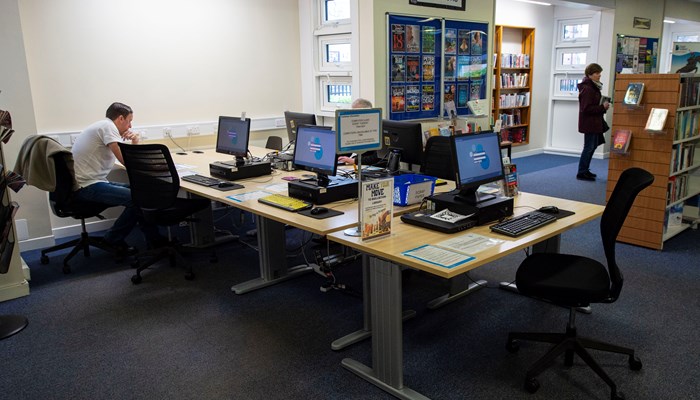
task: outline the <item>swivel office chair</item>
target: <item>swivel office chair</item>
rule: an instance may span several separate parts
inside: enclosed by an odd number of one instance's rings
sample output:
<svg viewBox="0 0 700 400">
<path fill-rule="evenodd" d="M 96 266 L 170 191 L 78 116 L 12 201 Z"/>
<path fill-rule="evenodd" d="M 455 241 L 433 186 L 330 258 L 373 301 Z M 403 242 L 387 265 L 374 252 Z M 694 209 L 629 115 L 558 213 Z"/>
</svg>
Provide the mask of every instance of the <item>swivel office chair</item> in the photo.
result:
<svg viewBox="0 0 700 400">
<path fill-rule="evenodd" d="M 652 184 L 654 177 L 648 172 L 639 168 L 630 168 L 621 174 L 604 210 L 600 224 L 600 229 L 607 268 L 600 262 L 583 256 L 553 253 L 534 253 L 527 257 L 518 268 L 516 275 L 516 282 L 519 292 L 525 295 L 546 300 L 555 304 L 569 308 L 569 320 L 565 333 L 531 333 L 513 332 L 509 333 L 506 348 L 513 353 L 519 350 L 519 340 L 553 343 L 553 347 L 526 372 L 525 388 L 532 393 L 536 392 L 540 385 L 535 377 L 544 371 L 559 356 L 564 353 L 566 366 L 572 366 L 575 353 L 611 387 L 611 398 L 615 400 L 624 398 L 613 381 L 593 358 L 586 349 L 592 349 L 628 355 L 629 369 L 636 370 L 642 369 L 642 363 L 634 354 L 634 350 L 583 337 L 577 335 L 575 323 L 576 308 L 588 306 L 592 303 L 611 303 L 616 301 L 621 291 L 623 283 L 623 276 L 616 262 L 615 253 L 616 238 L 637 195 L 645 188 Z"/>
<path fill-rule="evenodd" d="M 454 169 L 452 161 L 452 154 L 450 141 L 450 137 L 438 136 L 432 136 L 427 140 L 424 152 L 423 159 L 420 170 L 421 173 L 427 175 L 442 179 L 453 180 L 455 179 Z"/>
<path fill-rule="evenodd" d="M 202 198 L 191 199 L 177 197 L 180 187 L 180 180 L 170 153 L 167 147 L 161 144 L 144 144 L 134 145 L 119 143 L 130 184 L 132 199 L 135 205 L 141 209 L 145 221 L 160 226 L 171 226 L 190 219 L 191 215 L 210 206 L 210 200 Z M 136 273 L 131 279 L 134 284 L 142 282 L 141 272 L 167 256 L 173 267 L 177 259 L 181 260 L 186 267 L 186 273 L 185 278 L 190 280 L 195 278 L 190 264 L 186 262 L 178 250 L 185 250 L 172 242 L 164 246 L 155 248 L 139 255 L 137 260 L 133 265 L 137 267 Z M 139 260 L 145 257 L 151 257 L 142 264 Z M 216 261 L 214 256 L 211 261 Z"/>
</svg>

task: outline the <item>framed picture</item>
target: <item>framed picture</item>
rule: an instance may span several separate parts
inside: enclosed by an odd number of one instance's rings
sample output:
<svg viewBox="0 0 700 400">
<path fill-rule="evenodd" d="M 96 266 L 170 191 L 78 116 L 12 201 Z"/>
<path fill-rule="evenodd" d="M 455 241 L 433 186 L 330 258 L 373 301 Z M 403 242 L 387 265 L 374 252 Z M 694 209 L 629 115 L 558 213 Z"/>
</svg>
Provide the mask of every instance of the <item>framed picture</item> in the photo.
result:
<svg viewBox="0 0 700 400">
<path fill-rule="evenodd" d="M 433 7 L 449 9 L 465 11 L 466 9 L 466 0 L 409 0 L 409 4 L 414 5 L 428 7 Z"/>
<path fill-rule="evenodd" d="M 642 29 L 650 29 L 651 25 L 651 20 L 647 18 L 634 17 L 633 22 L 633 28 Z"/>
</svg>

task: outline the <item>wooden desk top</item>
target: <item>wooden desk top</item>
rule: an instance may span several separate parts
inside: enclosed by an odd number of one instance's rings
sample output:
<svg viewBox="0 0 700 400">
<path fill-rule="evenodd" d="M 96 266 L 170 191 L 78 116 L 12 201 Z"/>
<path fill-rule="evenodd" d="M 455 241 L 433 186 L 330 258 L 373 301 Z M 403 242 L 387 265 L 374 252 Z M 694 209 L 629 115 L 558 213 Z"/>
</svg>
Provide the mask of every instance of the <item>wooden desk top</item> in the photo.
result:
<svg viewBox="0 0 700 400">
<path fill-rule="evenodd" d="M 303 171 L 289 171 L 273 170 L 273 174 L 236 181 L 236 183 L 242 184 L 245 188 L 228 191 L 221 191 L 181 180 L 181 187 L 191 193 L 225 203 L 246 211 L 320 235 L 326 235 L 332 232 L 349 228 L 358 225 L 358 203 L 354 199 L 322 205 L 327 208 L 343 212 L 344 214 L 323 219 L 316 219 L 260 203 L 256 200 L 238 202 L 227 198 L 227 196 L 263 190 L 266 186 L 287 183 L 282 177 L 292 176 L 299 177 L 309 172 Z M 184 164 L 195 167 L 194 171 L 199 174 L 209 176 L 209 163 L 228 159 L 232 157 L 217 153 L 213 150 L 204 150 L 202 154 L 190 153 L 183 155 L 172 154 L 174 161 L 178 164 Z M 405 207 L 394 206 L 394 215 L 398 215 L 418 209 L 419 203 Z M 251 152 L 259 158 L 270 152 L 265 148 L 250 147 Z M 449 181 L 447 185 L 436 187 L 436 192 L 442 192 L 454 189 L 454 183 Z M 287 191 L 280 194 L 287 195 Z"/>
<path fill-rule="evenodd" d="M 515 215 L 521 214 L 546 205 L 553 205 L 563 210 L 573 211 L 576 213 L 517 238 L 512 238 L 490 232 L 489 225 L 479 226 L 457 234 L 445 234 L 403 223 L 399 218 L 394 218 L 391 236 L 375 239 L 364 242 L 359 238 L 346 236 L 341 232 L 335 232 L 328 235 L 329 240 L 334 241 L 386 260 L 417 269 L 445 278 L 451 278 L 512 253 L 558 235 L 567 230 L 597 218 L 602 214 L 604 206 L 527 193 L 522 193 L 515 197 Z M 405 256 L 400 253 L 428 244 L 434 244 L 464 234 L 476 234 L 505 240 L 503 242 L 472 255 L 475 259 L 450 269 L 441 267 L 410 257 Z"/>
</svg>

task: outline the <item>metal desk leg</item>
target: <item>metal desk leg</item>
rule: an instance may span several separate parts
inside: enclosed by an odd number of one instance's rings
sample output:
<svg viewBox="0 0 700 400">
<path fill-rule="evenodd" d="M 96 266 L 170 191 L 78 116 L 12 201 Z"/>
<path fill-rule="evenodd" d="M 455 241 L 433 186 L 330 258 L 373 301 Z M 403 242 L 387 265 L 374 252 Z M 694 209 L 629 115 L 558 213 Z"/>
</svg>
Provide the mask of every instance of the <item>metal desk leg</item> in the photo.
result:
<svg viewBox="0 0 700 400">
<path fill-rule="evenodd" d="M 273 285 L 299 276 L 313 270 L 311 266 L 307 265 L 300 265 L 289 269 L 286 264 L 286 253 L 285 249 L 286 243 L 285 227 L 282 223 L 256 215 L 256 220 L 259 248 L 260 270 L 260 277 L 247 282 L 235 285 L 231 289 L 237 294 L 244 294 L 254 290 Z"/>
<path fill-rule="evenodd" d="M 448 304 L 476 291 L 487 286 L 487 281 L 483 280 L 472 282 L 467 273 L 449 279 L 450 288 L 448 293 L 430 301 L 426 306 L 430 309 L 436 309 Z"/>
<path fill-rule="evenodd" d="M 194 221 L 190 223 L 190 237 L 191 243 L 187 246 L 199 248 L 204 248 L 217 245 L 224 243 L 238 240 L 238 236 L 230 234 L 220 235 L 216 235 L 213 218 L 211 203 L 209 207 L 194 214 L 193 215 Z M 203 197 L 187 192 L 187 197 L 190 198 L 204 198 Z"/>
<path fill-rule="evenodd" d="M 560 253 L 561 237 L 562 236 L 558 235 L 553 237 L 542 242 L 536 244 L 532 246 L 531 253 Z M 516 283 L 504 282 L 500 282 L 499 287 L 501 289 L 509 291 L 515 293 L 519 293 Z M 590 305 L 586 307 L 576 307 L 577 311 L 588 314 L 592 313 Z"/>
<path fill-rule="evenodd" d="M 372 298 L 371 307 L 371 323 L 373 328 L 372 339 L 372 368 L 352 359 L 348 358 L 342 360 L 342 366 L 385 391 L 401 399 L 428 399 L 425 396 L 403 385 L 402 303 L 402 287 L 401 268 L 397 265 L 371 257 L 369 264 L 370 289 Z"/>
<path fill-rule="evenodd" d="M 331 345 L 332 350 L 337 351 L 364 340 L 370 338 L 372 334 L 371 313 L 370 275 L 369 264 L 369 256 L 363 253 L 362 260 L 363 284 L 363 328 L 357 331 L 351 333 L 333 341 Z M 416 312 L 413 310 L 405 310 L 402 315 L 402 320 L 405 321 L 416 316 Z"/>
</svg>

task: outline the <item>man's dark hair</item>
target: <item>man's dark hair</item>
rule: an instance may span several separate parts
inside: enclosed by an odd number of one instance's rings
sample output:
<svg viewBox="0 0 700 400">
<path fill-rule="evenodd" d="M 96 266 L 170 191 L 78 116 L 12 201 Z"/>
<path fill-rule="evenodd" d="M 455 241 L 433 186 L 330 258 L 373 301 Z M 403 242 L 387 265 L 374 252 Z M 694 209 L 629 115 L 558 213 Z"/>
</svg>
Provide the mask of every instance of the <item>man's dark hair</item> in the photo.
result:
<svg viewBox="0 0 700 400">
<path fill-rule="evenodd" d="M 603 69 L 599 64 L 595 63 L 591 63 L 586 67 L 584 72 L 586 76 L 590 76 L 595 73 L 598 73 L 603 71 Z"/>
<path fill-rule="evenodd" d="M 116 102 L 111 104 L 108 108 L 106 112 L 106 117 L 112 120 L 116 120 L 120 116 L 126 117 L 134 112 L 132 110 L 128 105 L 122 103 Z"/>
</svg>

